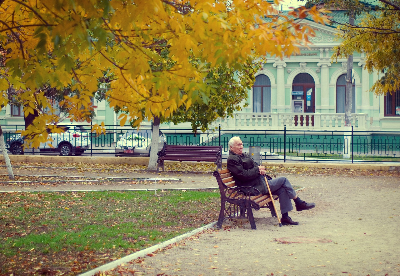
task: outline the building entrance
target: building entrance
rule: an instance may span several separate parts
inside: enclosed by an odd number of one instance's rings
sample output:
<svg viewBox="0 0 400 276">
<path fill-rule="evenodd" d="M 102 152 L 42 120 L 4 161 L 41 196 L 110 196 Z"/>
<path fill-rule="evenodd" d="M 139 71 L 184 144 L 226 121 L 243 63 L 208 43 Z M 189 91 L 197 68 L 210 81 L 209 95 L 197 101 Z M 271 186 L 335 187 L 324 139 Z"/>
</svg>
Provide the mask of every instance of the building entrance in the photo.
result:
<svg viewBox="0 0 400 276">
<path fill-rule="evenodd" d="M 296 76 L 293 81 L 292 92 L 292 112 L 299 113 L 315 113 L 315 85 L 314 80 L 310 74 L 306 73 L 301 73 Z M 310 114 L 304 115 L 295 115 L 295 125 L 300 124 L 301 126 L 306 125 L 314 125 L 314 116 Z"/>
</svg>

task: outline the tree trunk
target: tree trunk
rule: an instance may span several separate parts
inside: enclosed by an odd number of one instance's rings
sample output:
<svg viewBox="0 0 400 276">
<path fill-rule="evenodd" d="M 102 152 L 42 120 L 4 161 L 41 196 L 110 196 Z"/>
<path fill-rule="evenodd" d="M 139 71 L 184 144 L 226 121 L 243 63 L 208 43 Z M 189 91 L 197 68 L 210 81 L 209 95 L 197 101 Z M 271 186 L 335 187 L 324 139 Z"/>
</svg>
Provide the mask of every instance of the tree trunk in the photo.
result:
<svg viewBox="0 0 400 276">
<path fill-rule="evenodd" d="M 158 117 L 154 117 L 153 121 L 152 134 L 151 149 L 150 153 L 150 157 L 148 167 L 147 169 L 151 171 L 153 171 L 157 170 L 157 164 L 158 156 L 157 154 L 159 150 L 158 148 L 159 140 L 159 132 L 160 118 Z"/>
<path fill-rule="evenodd" d="M 5 146 L 4 137 L 3 132 L 1 126 L 0 127 L 0 149 L 2 150 L 3 154 L 7 169 L 9 176 L 9 177 L 12 181 L 14 178 L 14 176 L 10 160 L 7 150 Z"/>
<path fill-rule="evenodd" d="M 352 81 L 353 77 L 352 70 L 353 72 L 353 55 L 349 55 L 347 62 L 346 88 L 345 103 L 345 131 L 343 149 L 343 159 L 349 159 L 351 155 L 351 148 L 352 138 L 350 133 L 351 129 L 351 123 L 352 101 L 353 85 Z M 354 12 L 350 12 L 349 17 L 349 25 L 354 25 Z"/>
<path fill-rule="evenodd" d="M 345 124 L 346 128 L 351 126 L 351 121 L 352 101 L 353 85 L 352 81 L 353 75 L 352 77 L 353 63 L 353 55 L 349 55 L 347 62 L 347 68 L 346 85 L 345 106 Z M 349 23 L 350 25 L 354 25 L 354 14 L 352 11 L 349 16 Z"/>
</svg>

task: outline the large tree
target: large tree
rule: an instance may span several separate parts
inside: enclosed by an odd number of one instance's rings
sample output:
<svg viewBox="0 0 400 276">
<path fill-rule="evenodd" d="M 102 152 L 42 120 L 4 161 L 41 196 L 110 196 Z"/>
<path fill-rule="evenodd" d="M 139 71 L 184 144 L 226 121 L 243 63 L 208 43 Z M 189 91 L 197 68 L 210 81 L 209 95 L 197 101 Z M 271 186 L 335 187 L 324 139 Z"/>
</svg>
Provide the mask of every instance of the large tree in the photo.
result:
<svg viewBox="0 0 400 276">
<path fill-rule="evenodd" d="M 339 22 L 334 22 L 342 32 L 339 34 L 342 39 L 341 45 L 334 49 L 333 59 L 341 58 L 351 56 L 354 52 L 365 53 L 365 68 L 371 72 L 376 71 L 380 73 L 380 77 L 376 83 L 371 87 L 371 91 L 378 95 L 394 92 L 400 90 L 400 53 L 399 49 L 400 41 L 400 0 L 394 0 L 361 1 L 357 0 L 309 0 L 308 7 L 316 4 L 325 8 L 328 6 L 335 9 L 345 10 L 353 12 L 357 20 L 352 24 L 343 24 Z"/>
<path fill-rule="evenodd" d="M 288 56 L 298 50 L 297 46 L 307 44 L 309 36 L 314 34 L 311 28 L 296 23 L 295 19 L 311 15 L 317 23 L 325 21 L 316 8 L 307 9 L 303 8 L 292 12 L 290 18 L 278 13 L 274 5 L 264 0 L 232 1 L 201 0 L 197 1 L 173 0 L 124 1 L 82 0 L 56 1 L 52 0 L 6 0 L 0 2 L 0 44 L 7 52 L 6 66 L 0 69 L 0 90 L 4 90 L 11 85 L 16 89 L 24 89 L 21 100 L 31 103 L 23 111 L 31 114 L 37 106 L 50 106 L 50 101 L 41 93 L 33 93 L 45 84 L 60 90 L 68 87 L 79 94 L 65 96 L 61 104 L 67 105 L 71 120 L 80 120 L 92 105 L 91 97 L 97 89 L 98 81 L 106 70 L 114 76 L 106 93 L 111 107 L 118 107 L 121 111 L 121 124 L 133 118 L 137 127 L 144 120 L 155 118 L 169 118 L 182 104 L 189 108 L 200 91 L 207 91 L 208 84 L 204 82 L 209 72 L 203 68 L 235 67 L 246 62 L 250 56 L 263 56 L 267 54 L 279 57 Z M 28 135 L 52 122 L 53 118 L 44 114 L 40 114 L 23 134 Z M 159 53 L 164 47 L 168 48 L 168 61 Z M 33 139 L 33 146 L 38 146 L 41 139 Z M 7 99 L 1 98 L 0 105 L 7 105 Z M 195 57 L 201 64 L 191 63 Z"/>
<path fill-rule="evenodd" d="M 366 12 L 360 19 L 359 23 L 353 26 L 349 25 L 341 26 L 343 41 L 340 46 L 336 47 L 334 56 L 335 58 L 348 56 L 350 53 L 359 52 L 365 54 L 365 68 L 371 72 L 376 71 L 380 73 L 380 79 L 371 87 L 371 91 L 378 95 L 395 92 L 400 90 L 400 52 L 399 48 L 400 42 L 400 0 L 379 0 L 380 4 L 371 12 Z"/>
</svg>

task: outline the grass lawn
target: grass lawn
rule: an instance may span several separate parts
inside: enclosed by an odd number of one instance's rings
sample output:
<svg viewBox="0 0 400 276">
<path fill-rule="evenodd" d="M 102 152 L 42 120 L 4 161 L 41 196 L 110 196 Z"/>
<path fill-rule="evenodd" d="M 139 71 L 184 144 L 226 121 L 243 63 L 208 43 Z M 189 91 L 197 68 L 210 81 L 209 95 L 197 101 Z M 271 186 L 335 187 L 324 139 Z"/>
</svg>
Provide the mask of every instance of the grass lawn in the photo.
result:
<svg viewBox="0 0 400 276">
<path fill-rule="evenodd" d="M 28 193 L 24 192 L 0 193 L 0 264 L 0 275 L 75 275 L 174 237 L 217 220 L 219 209 L 219 190 L 201 191 L 167 191 L 124 191 L 80 192 L 38 192 Z"/>
</svg>

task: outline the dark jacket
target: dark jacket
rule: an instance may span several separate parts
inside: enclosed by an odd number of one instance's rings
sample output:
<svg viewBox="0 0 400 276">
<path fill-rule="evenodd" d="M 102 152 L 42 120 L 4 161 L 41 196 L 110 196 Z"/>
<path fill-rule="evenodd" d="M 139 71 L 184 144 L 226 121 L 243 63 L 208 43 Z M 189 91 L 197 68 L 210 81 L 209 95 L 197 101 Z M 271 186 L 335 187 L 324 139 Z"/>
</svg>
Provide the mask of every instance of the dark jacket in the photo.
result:
<svg viewBox="0 0 400 276">
<path fill-rule="evenodd" d="M 261 174 L 259 172 L 258 164 L 255 162 L 253 160 L 247 153 L 243 153 L 242 155 L 238 155 L 230 151 L 227 161 L 227 168 L 231 173 L 235 180 L 236 186 L 251 186 L 257 188 L 262 194 L 266 194 L 267 190 L 266 185 L 262 178 Z"/>
</svg>

